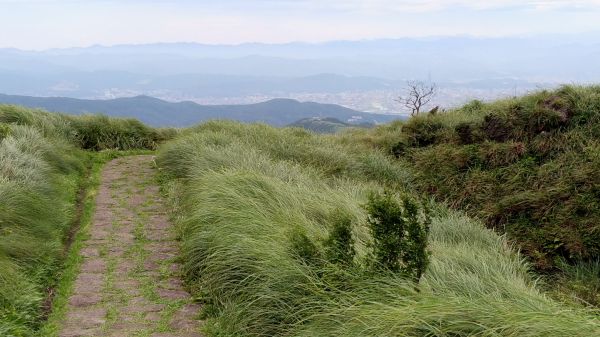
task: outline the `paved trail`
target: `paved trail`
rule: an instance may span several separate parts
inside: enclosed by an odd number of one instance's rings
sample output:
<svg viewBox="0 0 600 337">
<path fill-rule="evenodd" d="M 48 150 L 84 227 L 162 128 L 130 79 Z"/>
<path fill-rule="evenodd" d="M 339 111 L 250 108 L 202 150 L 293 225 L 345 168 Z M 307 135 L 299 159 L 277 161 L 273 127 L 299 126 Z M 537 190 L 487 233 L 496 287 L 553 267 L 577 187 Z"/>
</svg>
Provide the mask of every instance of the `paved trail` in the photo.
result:
<svg viewBox="0 0 600 337">
<path fill-rule="evenodd" d="M 113 160 L 105 166 L 96 202 L 96 208 L 89 236 L 81 252 L 84 259 L 70 299 L 64 324 L 60 337 L 92 336 L 101 337 L 133 336 L 148 337 L 199 337 L 197 316 L 199 307 L 192 303 L 190 296 L 183 288 L 178 274 L 180 266 L 173 261 L 177 251 L 177 245 L 154 179 L 155 173 L 151 165 L 152 158 L 148 156 L 131 156 Z"/>
</svg>

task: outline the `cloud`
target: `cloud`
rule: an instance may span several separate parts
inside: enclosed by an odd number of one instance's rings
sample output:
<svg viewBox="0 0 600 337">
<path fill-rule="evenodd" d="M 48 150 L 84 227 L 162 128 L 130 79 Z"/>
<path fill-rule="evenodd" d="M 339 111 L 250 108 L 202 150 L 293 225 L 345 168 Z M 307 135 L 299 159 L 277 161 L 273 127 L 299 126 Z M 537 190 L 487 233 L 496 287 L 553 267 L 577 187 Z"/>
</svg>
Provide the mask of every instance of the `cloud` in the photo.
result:
<svg viewBox="0 0 600 337">
<path fill-rule="evenodd" d="M 340 40 L 450 35 L 502 36 L 599 31 L 600 0 L 547 0 L 543 1 L 489 0 L 472 1 L 464 0 L 215 0 L 61 0 L 0 0 L 0 30 L 11 34 L 0 34 L 0 47 L 15 47 L 33 49 L 103 44 L 191 41 L 210 43 L 274 42 Z"/>
<path fill-rule="evenodd" d="M 383 12 L 387 11 L 400 12 L 424 12 L 450 10 L 458 8 L 477 10 L 493 10 L 510 8 L 512 9 L 517 8 L 539 10 L 554 10 L 566 8 L 589 9 L 600 9 L 600 0 L 481 0 L 329 0 L 325 1 L 319 0 L 259 0 L 245 2 L 251 4 L 265 3 L 271 6 L 282 8 L 289 8 L 319 10 L 332 10 L 362 12 Z M 240 3 L 240 1 L 225 0 L 226 3 Z"/>
<path fill-rule="evenodd" d="M 48 4 L 65 5 L 78 3 L 83 4 L 136 4 L 140 6 L 165 5 L 181 5 L 198 7 L 235 9 L 236 8 L 251 8 L 267 10 L 315 10 L 359 12 L 427 12 L 460 9 L 485 10 L 520 9 L 543 10 L 576 9 L 600 9 L 600 0 L 222 0 L 218 1 L 210 0 L 156 0 L 151 2 L 139 0 L 0 0 L 0 4 L 14 4 L 18 5 L 37 4 Z"/>
</svg>

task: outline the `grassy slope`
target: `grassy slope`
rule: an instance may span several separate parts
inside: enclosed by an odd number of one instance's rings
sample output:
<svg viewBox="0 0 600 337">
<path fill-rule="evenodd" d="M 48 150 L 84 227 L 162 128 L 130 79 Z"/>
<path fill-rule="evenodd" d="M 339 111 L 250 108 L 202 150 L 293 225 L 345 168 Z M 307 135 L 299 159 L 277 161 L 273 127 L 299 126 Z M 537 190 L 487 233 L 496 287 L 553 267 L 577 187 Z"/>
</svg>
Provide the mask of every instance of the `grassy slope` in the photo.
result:
<svg viewBox="0 0 600 337">
<path fill-rule="evenodd" d="M 141 148 L 153 148 L 160 139 L 169 136 L 173 132 L 151 129 L 136 121 L 87 116 L 81 117 L 71 117 L 9 106 L 0 106 L 0 336 L 30 336 L 39 328 L 43 318 L 47 289 L 59 283 L 65 256 L 64 246 L 67 235 L 74 223 L 77 189 L 86 186 L 84 171 L 90 160 L 97 160 L 97 156 L 84 153 L 83 148 L 95 150 L 110 148 L 124 149 Z"/>
<path fill-rule="evenodd" d="M 2 140 L 0 144 L 0 235 L 0 280 L 0 336 L 29 335 L 36 326 L 47 286 L 55 282 L 54 277 L 60 266 L 60 259 L 62 252 L 62 240 L 69 227 L 79 175 L 83 170 L 76 149 L 58 139 L 45 137 L 34 128 L 23 126 L 12 126 L 10 135 Z"/>
<path fill-rule="evenodd" d="M 592 304 L 600 304 L 600 203 L 600 87 L 564 87 L 553 92 L 543 91 L 523 97 L 486 104 L 476 101 L 444 114 L 414 118 L 405 123 L 397 123 L 366 132 L 355 131 L 345 136 L 348 143 L 358 140 L 390 153 L 395 152 L 402 164 L 413 172 L 415 185 L 418 189 L 484 220 L 488 226 L 508 235 L 540 270 L 551 270 L 559 267 L 566 271 L 578 296 Z"/>
<path fill-rule="evenodd" d="M 318 255 L 333 223 L 340 213 L 352 219 L 357 252 L 356 264 L 360 265 L 368 253 L 369 236 L 365 225 L 366 216 L 363 206 L 370 191 L 389 187 L 399 190 L 411 187 L 411 173 L 395 164 L 382 152 L 362 149 L 346 138 L 330 138 L 315 136 L 298 129 L 278 130 L 260 125 L 247 126 L 226 122 L 212 122 L 188 131 L 162 148 L 158 161 L 164 171 L 165 186 L 170 193 L 182 238 L 186 280 L 196 295 L 206 300 L 207 332 L 214 336 L 587 336 L 600 334 L 600 323 L 592 311 L 564 306 L 546 297 L 538 291 L 526 265 L 504 240 L 475 221 L 433 203 L 433 220 L 431 236 L 432 264 L 424 276 L 418 290 L 397 275 L 368 275 L 355 268 L 342 268 L 298 258 L 296 239 L 302 233 L 311 241 Z"/>
</svg>

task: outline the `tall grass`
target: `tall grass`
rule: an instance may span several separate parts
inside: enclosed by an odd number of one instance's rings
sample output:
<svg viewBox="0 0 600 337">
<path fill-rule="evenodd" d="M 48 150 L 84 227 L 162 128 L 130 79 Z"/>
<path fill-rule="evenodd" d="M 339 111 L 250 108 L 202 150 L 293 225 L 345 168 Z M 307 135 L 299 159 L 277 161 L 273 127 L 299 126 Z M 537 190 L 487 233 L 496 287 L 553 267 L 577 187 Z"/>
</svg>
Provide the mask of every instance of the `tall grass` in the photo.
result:
<svg viewBox="0 0 600 337">
<path fill-rule="evenodd" d="M 62 140 L 45 137 L 33 127 L 13 125 L 10 129 L 9 135 L 0 141 L 0 314 L 0 336 L 29 336 L 37 326 L 40 313 L 40 307 L 45 297 L 46 286 L 52 283 L 59 265 L 62 251 L 62 239 L 70 221 L 70 214 L 79 174 L 82 170 L 81 161 L 77 155 L 77 150 Z"/>
<path fill-rule="evenodd" d="M 375 147 L 399 158 L 399 164 L 413 172 L 413 185 L 418 189 L 484 220 L 488 226 L 506 234 L 534 264 L 538 271 L 550 274 L 563 270 L 561 261 L 585 266 L 597 260 L 600 255 L 600 122 L 600 86 L 566 86 L 553 91 L 540 91 L 523 97 L 506 99 L 491 103 L 473 102 L 444 114 L 418 116 L 406 122 L 388 126 L 372 131 L 358 131 L 342 136 L 342 140 Z M 594 286 L 586 291 L 581 282 L 574 280 L 574 292 L 586 302 L 599 305 Z"/>
<path fill-rule="evenodd" d="M 64 256 L 64 239 L 72 224 L 76 193 L 79 186 L 86 186 L 80 182 L 90 157 L 81 150 L 105 150 L 154 149 L 159 143 L 173 136 L 176 131 L 170 129 L 162 130 L 152 129 L 135 120 L 114 119 L 103 116 L 70 116 L 12 106 L 0 105 L 0 336 L 32 336 L 40 325 L 48 289 L 57 283 Z"/>
<path fill-rule="evenodd" d="M 86 115 L 78 116 L 50 113 L 40 110 L 35 110 L 9 105 L 0 105 L 0 123 L 7 123 L 32 126 L 39 130 L 45 135 L 59 136 L 69 140 L 78 147 L 94 151 L 110 149 L 123 150 L 145 149 L 154 150 L 161 143 L 173 137 L 177 131 L 169 128 L 159 129 L 149 127 L 135 119 L 117 118 L 111 118 L 101 115 Z"/>
<path fill-rule="evenodd" d="M 364 206 L 370 192 L 392 187 L 403 188 L 410 187 L 409 174 L 381 152 L 369 151 L 330 137 L 315 136 L 296 129 L 279 130 L 261 125 L 245 125 L 229 122 L 211 122 L 186 132 L 164 146 L 159 153 L 159 164 L 164 172 L 165 186 L 171 197 L 183 245 L 182 256 L 186 281 L 196 295 L 205 300 L 206 332 L 212 336 L 565 336 L 590 336 L 600 334 L 600 323 L 593 312 L 561 305 L 540 293 L 522 258 L 500 237 L 485 228 L 479 223 L 439 205 L 431 204 L 433 215 L 429 246 L 432 251 L 431 263 L 418 286 L 394 273 L 375 274 L 362 272 L 361 266 L 370 253 L 370 238 Z M 322 256 L 328 237 L 340 215 L 351 220 L 356 254 L 354 267 L 332 265 L 319 260 L 303 258 L 306 248 L 315 256 Z"/>
</svg>

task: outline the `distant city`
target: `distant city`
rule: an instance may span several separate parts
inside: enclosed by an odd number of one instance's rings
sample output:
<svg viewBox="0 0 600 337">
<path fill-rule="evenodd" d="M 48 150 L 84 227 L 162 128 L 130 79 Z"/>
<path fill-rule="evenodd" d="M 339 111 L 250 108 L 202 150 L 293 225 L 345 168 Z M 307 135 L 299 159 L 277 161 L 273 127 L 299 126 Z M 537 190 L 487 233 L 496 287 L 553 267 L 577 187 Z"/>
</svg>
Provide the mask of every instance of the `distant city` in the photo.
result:
<svg viewBox="0 0 600 337">
<path fill-rule="evenodd" d="M 591 83 L 600 80 L 600 37 L 572 35 L 559 37 L 497 38 L 452 37 L 412 38 L 352 41 L 335 41 L 317 44 L 309 43 L 216 45 L 192 43 L 173 43 L 137 45 L 98 46 L 84 48 L 56 49 L 42 51 L 26 51 L 14 49 L 0 49 L 0 94 L 88 99 L 110 99 L 145 95 L 172 102 L 190 101 L 203 105 L 225 105 L 258 103 L 277 98 L 289 98 L 307 102 L 335 104 L 362 112 L 405 115 L 409 113 L 395 100 L 404 92 L 407 80 L 418 80 L 437 83 L 439 91 L 429 106 L 449 109 L 473 99 L 485 101 L 520 95 L 543 88 L 553 88 L 560 84 Z"/>
<path fill-rule="evenodd" d="M 410 113 L 397 102 L 398 97 L 402 94 L 404 89 L 388 90 L 346 91 L 337 93 L 315 92 L 283 93 L 279 95 L 267 94 L 261 94 L 238 96 L 201 96 L 187 95 L 169 90 L 141 91 L 112 88 L 101 94 L 84 98 L 97 99 L 110 99 L 142 95 L 147 95 L 173 102 L 190 101 L 204 105 L 216 105 L 249 104 L 264 102 L 276 98 L 286 98 L 295 99 L 302 102 L 313 102 L 329 104 L 335 104 L 359 111 L 375 113 L 406 115 Z M 500 88 L 440 87 L 430 106 L 439 106 L 443 109 L 453 108 L 475 99 L 485 101 L 522 95 L 535 90 L 555 87 L 555 84 L 532 85 L 509 88 Z"/>
</svg>

